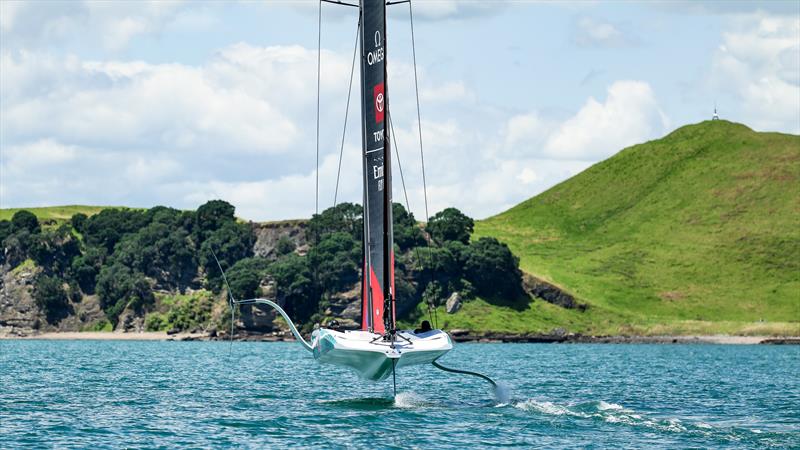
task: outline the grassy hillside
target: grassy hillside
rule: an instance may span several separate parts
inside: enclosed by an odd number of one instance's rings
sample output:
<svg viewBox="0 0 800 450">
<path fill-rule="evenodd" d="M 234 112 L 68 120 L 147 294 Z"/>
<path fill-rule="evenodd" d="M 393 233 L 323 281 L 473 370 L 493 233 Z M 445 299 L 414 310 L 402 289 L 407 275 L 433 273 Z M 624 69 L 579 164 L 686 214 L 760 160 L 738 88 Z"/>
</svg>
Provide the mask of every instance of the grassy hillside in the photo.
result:
<svg viewBox="0 0 800 450">
<path fill-rule="evenodd" d="M 69 220 L 74 214 L 81 213 L 85 214 L 89 216 L 99 213 L 103 209 L 111 208 L 113 207 L 78 205 L 66 205 L 64 206 L 41 207 L 27 208 L 6 208 L 0 209 L 0 220 L 10 220 L 16 212 L 23 209 L 31 212 L 36 215 L 40 221 L 47 221 L 51 220 L 58 221 Z M 120 207 L 118 209 L 128 209 Z"/>
<path fill-rule="evenodd" d="M 521 259 L 522 269 L 561 286 L 591 306 L 586 313 L 572 312 L 558 314 L 547 326 L 564 326 L 576 331 L 611 333 L 765 333 L 800 334 L 800 137 L 777 133 L 758 133 L 740 124 L 723 121 L 709 121 L 679 129 L 661 139 L 630 147 L 574 177 L 498 215 L 477 223 L 474 237 L 493 236 L 506 243 Z M 470 315 L 487 315 L 487 311 L 467 309 L 449 319 L 456 324 L 470 321 Z M 532 309 L 516 315 L 543 318 L 547 314 Z M 527 321 L 536 329 L 537 318 Z"/>
</svg>

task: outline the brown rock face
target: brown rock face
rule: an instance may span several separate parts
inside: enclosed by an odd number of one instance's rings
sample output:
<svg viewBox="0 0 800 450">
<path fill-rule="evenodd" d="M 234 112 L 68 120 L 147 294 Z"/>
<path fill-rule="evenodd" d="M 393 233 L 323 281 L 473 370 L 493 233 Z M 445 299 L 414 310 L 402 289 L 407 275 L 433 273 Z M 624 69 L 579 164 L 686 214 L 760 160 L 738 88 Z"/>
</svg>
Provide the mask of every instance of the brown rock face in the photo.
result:
<svg viewBox="0 0 800 450">
<path fill-rule="evenodd" d="M 283 222 L 275 222 L 254 224 L 254 232 L 256 236 L 256 241 L 253 248 L 255 256 L 260 257 L 274 259 L 278 256 L 277 249 L 278 243 L 282 237 L 286 237 L 295 244 L 295 252 L 302 255 L 308 251 L 308 243 L 306 237 L 306 223 L 299 221 L 285 221 Z"/>
<path fill-rule="evenodd" d="M 78 302 L 70 302 L 68 306 L 69 313 L 53 322 L 48 322 L 46 315 L 38 306 L 32 296 L 35 280 L 41 272 L 41 268 L 34 266 L 28 267 L 23 265 L 14 269 L 4 266 L 0 266 L 0 335 L 21 336 L 35 334 L 41 332 L 64 331 L 79 331 L 83 328 L 104 318 L 105 316 L 95 295 L 85 296 Z"/>
<path fill-rule="evenodd" d="M 41 328 L 46 325 L 45 317 L 34 301 L 32 295 L 33 285 L 35 278 L 41 270 L 37 267 L 25 268 L 21 267 L 15 270 L 10 270 L 8 266 L 1 266 L 0 271 L 0 334 L 21 335 L 26 335 L 34 333 Z"/>
<path fill-rule="evenodd" d="M 529 274 L 525 273 L 523 277 L 523 282 L 525 290 L 531 295 L 545 301 L 567 309 L 576 309 L 580 311 L 585 311 L 588 305 L 577 302 L 573 296 L 554 285 Z"/>
<path fill-rule="evenodd" d="M 461 295 L 457 292 L 453 292 L 446 302 L 446 312 L 449 314 L 453 314 L 457 312 L 461 308 L 462 304 L 462 300 Z"/>
<path fill-rule="evenodd" d="M 331 297 L 329 305 L 325 312 L 325 316 L 329 319 L 334 320 L 339 323 L 339 327 L 347 329 L 356 329 L 360 327 L 361 309 L 361 283 L 356 283 L 353 288 L 346 292 L 336 294 Z"/>
</svg>

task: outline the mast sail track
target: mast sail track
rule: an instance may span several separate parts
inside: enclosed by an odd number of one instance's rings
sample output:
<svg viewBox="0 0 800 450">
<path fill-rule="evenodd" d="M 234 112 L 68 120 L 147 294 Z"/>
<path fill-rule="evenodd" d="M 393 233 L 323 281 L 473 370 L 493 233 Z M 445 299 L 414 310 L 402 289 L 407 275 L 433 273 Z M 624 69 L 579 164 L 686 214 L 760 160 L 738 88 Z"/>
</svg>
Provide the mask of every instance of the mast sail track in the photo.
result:
<svg viewBox="0 0 800 450">
<path fill-rule="evenodd" d="M 395 329 L 394 284 L 394 262 L 392 228 L 391 163 L 387 123 L 388 113 L 388 91 L 386 71 L 386 6 L 383 0 L 361 0 L 361 34 L 360 38 L 361 58 L 360 63 L 361 73 L 363 182 L 364 186 L 364 254 L 362 284 L 362 329 L 381 334 Z"/>
</svg>

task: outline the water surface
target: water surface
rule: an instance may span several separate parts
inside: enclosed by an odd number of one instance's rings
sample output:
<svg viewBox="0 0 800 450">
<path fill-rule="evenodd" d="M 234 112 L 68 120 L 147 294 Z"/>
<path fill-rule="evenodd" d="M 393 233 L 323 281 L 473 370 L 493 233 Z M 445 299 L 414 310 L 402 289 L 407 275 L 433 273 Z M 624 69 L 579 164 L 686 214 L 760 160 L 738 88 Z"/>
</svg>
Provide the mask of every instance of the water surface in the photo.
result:
<svg viewBox="0 0 800 450">
<path fill-rule="evenodd" d="M 508 396 L 499 403 L 483 381 L 439 371 L 433 367 L 407 368 L 398 373 L 399 396 L 393 399 L 391 380 L 378 383 L 362 382 L 345 370 L 317 364 L 299 345 L 290 343 L 200 342 L 44 341 L 0 341 L 0 447 L 52 446 L 61 447 L 249 447 L 254 448 L 305 447 L 452 448 L 500 446 L 560 448 L 613 447 L 800 448 L 800 348 L 783 346 L 647 345 L 460 344 L 441 361 L 447 365 L 485 372 L 508 387 Z"/>
</svg>

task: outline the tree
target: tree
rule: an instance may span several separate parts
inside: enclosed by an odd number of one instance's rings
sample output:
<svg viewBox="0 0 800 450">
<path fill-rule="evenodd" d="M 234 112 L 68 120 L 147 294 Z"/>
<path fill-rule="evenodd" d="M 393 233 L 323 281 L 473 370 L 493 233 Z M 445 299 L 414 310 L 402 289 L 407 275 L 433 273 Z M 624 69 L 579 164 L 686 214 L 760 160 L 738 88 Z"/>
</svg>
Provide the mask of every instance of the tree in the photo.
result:
<svg viewBox="0 0 800 450">
<path fill-rule="evenodd" d="M 505 297 L 509 299 L 515 299 L 522 294 L 522 276 L 519 266 L 519 260 L 504 243 L 500 243 L 496 238 L 484 237 L 470 245 L 464 267 L 466 277 L 474 286 L 478 293 L 488 297 Z"/>
<path fill-rule="evenodd" d="M 318 298 L 312 280 L 312 272 L 308 262 L 308 258 L 293 254 L 288 254 L 270 265 L 268 272 L 275 279 L 278 299 L 285 307 L 286 311 L 293 317 L 297 318 L 298 322 L 303 322 L 309 319 L 318 310 Z"/>
<path fill-rule="evenodd" d="M 435 281 L 428 284 L 423 294 L 423 301 L 429 306 L 434 308 L 440 305 L 444 298 L 443 290 L 440 284 L 436 281 Z"/>
<path fill-rule="evenodd" d="M 205 270 L 209 285 L 215 290 L 219 288 L 221 280 L 221 274 L 214 258 L 212 251 L 216 254 L 223 269 L 231 267 L 239 260 L 247 257 L 252 256 L 252 248 L 255 241 L 255 236 L 251 225 L 228 222 L 209 236 L 201 245 L 200 254 L 200 264 Z"/>
<path fill-rule="evenodd" d="M 68 298 L 63 286 L 63 282 L 57 277 L 44 275 L 40 275 L 36 280 L 33 292 L 33 297 L 37 305 L 45 312 L 48 322 L 52 322 L 61 317 L 65 316 L 65 310 L 68 305 Z"/>
<path fill-rule="evenodd" d="M 361 258 L 361 247 L 347 232 L 334 232 L 323 237 L 318 245 L 311 248 L 308 255 L 310 265 L 314 268 L 321 290 L 330 293 L 347 290 L 357 283 Z"/>
<path fill-rule="evenodd" d="M 441 244 L 448 241 L 458 241 L 465 244 L 469 242 L 469 239 L 474 227 L 474 221 L 457 209 L 450 207 L 436 214 L 430 218 L 426 228 L 435 241 Z"/>
<path fill-rule="evenodd" d="M 229 269 L 226 273 L 233 297 L 240 300 L 254 298 L 260 296 L 260 285 L 266 274 L 269 267 L 269 261 L 265 259 L 252 257 L 240 260 Z"/>
<path fill-rule="evenodd" d="M 153 222 L 138 231 L 127 235 L 117 244 L 112 259 L 168 285 L 186 286 L 193 279 L 197 272 L 197 260 L 195 256 L 194 244 L 189 238 L 188 233 L 182 228 L 160 222 Z"/>
<path fill-rule="evenodd" d="M 185 228 L 185 224 L 184 220 L 185 216 L 184 212 L 173 208 L 162 206 L 157 206 L 152 208 L 151 208 L 144 213 L 148 224 L 158 223 L 159 224 L 163 224 L 167 226 L 171 229 L 180 228 Z"/>
<path fill-rule="evenodd" d="M 13 224 L 8 220 L 0 220 L 0 247 L 3 242 L 8 236 L 12 234 L 13 230 Z"/>
<path fill-rule="evenodd" d="M 15 267 L 27 259 L 31 249 L 36 243 L 38 236 L 30 233 L 26 228 L 15 231 L 4 239 L 3 243 L 4 251 L 4 258 L 6 263 L 10 264 L 11 267 Z"/>
<path fill-rule="evenodd" d="M 278 241 L 276 245 L 276 250 L 278 255 L 285 255 L 290 253 L 294 251 L 296 247 L 294 241 L 287 236 L 281 236 Z"/>
<path fill-rule="evenodd" d="M 197 210 L 195 216 L 197 231 L 200 235 L 200 240 L 205 240 L 207 237 L 227 224 L 235 222 L 235 207 L 229 203 L 222 200 L 211 200 L 200 206 Z"/>
<path fill-rule="evenodd" d="M 412 213 L 408 212 L 401 203 L 393 203 L 392 213 L 393 223 L 394 241 L 402 251 L 418 246 L 423 245 L 425 241 L 423 234 Z"/>
<path fill-rule="evenodd" d="M 73 236 L 69 225 L 64 224 L 55 230 L 46 231 L 37 236 L 34 241 L 29 253 L 36 263 L 52 274 L 64 275 L 72 265 L 73 259 L 80 255 L 80 244 L 77 239 Z"/>
<path fill-rule="evenodd" d="M 97 276 L 101 269 L 106 258 L 106 252 L 104 247 L 91 246 L 86 248 L 82 255 L 76 257 L 72 262 L 70 270 L 71 277 L 77 282 L 83 292 L 89 294 L 93 294 L 95 290 L 96 280 Z"/>
<path fill-rule="evenodd" d="M 97 278 L 97 292 L 100 299 L 101 306 L 112 323 L 116 323 L 119 315 L 126 307 L 130 307 L 141 312 L 142 308 L 154 302 L 154 297 L 149 283 L 143 274 L 132 270 L 128 267 L 119 263 L 113 263 L 102 268 Z"/>
<path fill-rule="evenodd" d="M 82 233 L 85 231 L 86 224 L 88 219 L 87 215 L 83 213 L 77 213 L 72 216 L 70 220 L 70 224 L 77 232 Z"/>
<path fill-rule="evenodd" d="M 359 205 L 345 202 L 325 210 L 320 214 L 315 214 L 309 222 L 307 230 L 307 237 L 310 242 L 315 243 L 319 242 L 325 235 L 336 232 L 344 232 L 350 234 L 353 239 L 360 242 L 363 235 L 363 208 Z"/>
<path fill-rule="evenodd" d="M 104 209 L 99 213 L 88 218 L 86 222 L 84 233 L 84 239 L 87 244 L 103 246 L 110 255 L 113 251 L 114 247 L 124 235 L 137 231 L 148 224 L 148 219 L 142 211 L 117 209 Z"/>
<path fill-rule="evenodd" d="M 37 234 L 42 230 L 37 217 L 32 213 L 26 210 L 19 210 L 13 215 L 11 220 L 12 226 L 15 231 L 22 230 L 26 230 L 32 234 Z"/>
</svg>

